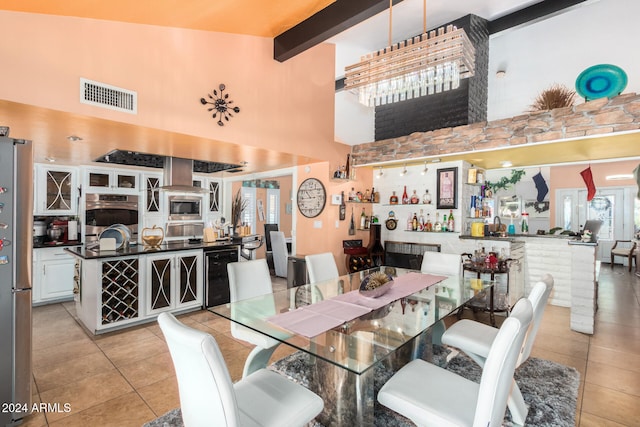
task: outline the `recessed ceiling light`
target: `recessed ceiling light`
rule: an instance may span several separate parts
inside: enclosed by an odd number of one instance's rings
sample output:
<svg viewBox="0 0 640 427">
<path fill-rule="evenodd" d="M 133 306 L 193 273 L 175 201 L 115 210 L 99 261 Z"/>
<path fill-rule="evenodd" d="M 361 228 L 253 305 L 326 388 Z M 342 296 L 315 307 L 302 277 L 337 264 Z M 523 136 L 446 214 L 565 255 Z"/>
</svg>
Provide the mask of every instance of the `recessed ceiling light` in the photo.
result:
<svg viewBox="0 0 640 427">
<path fill-rule="evenodd" d="M 432 163 L 438 163 L 442 160 L 439 158 L 434 158 L 436 159 L 432 159 Z"/>
<path fill-rule="evenodd" d="M 400 173 L 400 175 L 401 177 L 406 175 L 407 173 L 406 163 L 405 165 L 404 163 L 404 167 L 403 169 Z"/>
<path fill-rule="evenodd" d="M 383 171 L 381 166 L 379 169 L 379 172 L 376 177 L 379 178 L 381 178 L 383 175 Z"/>
<path fill-rule="evenodd" d="M 421 171 L 421 175 L 425 175 L 426 174 L 428 170 L 427 166 L 427 162 L 425 160 L 424 167 L 424 168 L 422 172 Z"/>
<path fill-rule="evenodd" d="M 503 168 L 511 167 L 513 165 L 512 162 L 507 160 L 508 161 L 501 161 L 500 163 Z"/>
<path fill-rule="evenodd" d="M 52 157 L 45 157 L 45 159 L 47 162 L 51 162 L 52 163 L 56 161 L 56 159 Z"/>
<path fill-rule="evenodd" d="M 496 78 L 500 79 L 505 77 L 506 75 L 506 71 L 502 70 L 498 70 L 496 73 Z"/>
<path fill-rule="evenodd" d="M 66 136 L 68 137 L 66 138 L 71 142 L 81 141 L 83 139 L 80 137 L 75 135 Z"/>
</svg>

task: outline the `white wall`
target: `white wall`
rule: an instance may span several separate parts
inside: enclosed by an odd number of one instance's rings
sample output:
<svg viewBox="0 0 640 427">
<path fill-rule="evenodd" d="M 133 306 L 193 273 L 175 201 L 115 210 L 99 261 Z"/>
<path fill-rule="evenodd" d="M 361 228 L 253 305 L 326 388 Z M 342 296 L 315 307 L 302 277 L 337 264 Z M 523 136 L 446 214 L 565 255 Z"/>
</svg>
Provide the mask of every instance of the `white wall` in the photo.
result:
<svg viewBox="0 0 640 427">
<path fill-rule="evenodd" d="M 636 55 L 637 45 L 634 29 L 637 25 L 637 18 L 640 14 L 640 2 L 632 0 L 591 0 L 540 21 L 531 23 L 496 34 L 490 38 L 488 120 L 492 120 L 516 116 L 527 111 L 538 93 L 555 83 L 563 84 L 572 89 L 579 74 L 592 65 L 608 63 L 621 67 L 630 78 L 624 93 L 640 91 L 640 55 Z M 345 144 L 354 145 L 373 141 L 374 114 L 363 113 L 353 94 L 341 92 L 336 95 L 336 139 Z M 508 72 L 503 79 L 496 79 L 496 73 L 499 69 Z M 337 57 L 336 66 L 345 62 Z"/>
</svg>

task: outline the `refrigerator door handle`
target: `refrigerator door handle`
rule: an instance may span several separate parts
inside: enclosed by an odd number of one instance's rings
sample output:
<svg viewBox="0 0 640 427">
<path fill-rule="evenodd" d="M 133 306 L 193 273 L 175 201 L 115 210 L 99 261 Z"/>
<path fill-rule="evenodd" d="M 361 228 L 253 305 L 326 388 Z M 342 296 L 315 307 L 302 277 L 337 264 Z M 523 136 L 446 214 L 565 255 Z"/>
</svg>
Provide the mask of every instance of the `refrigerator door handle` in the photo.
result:
<svg viewBox="0 0 640 427">
<path fill-rule="evenodd" d="M 30 288 L 13 288 L 12 291 L 12 293 L 31 292 L 33 290 Z"/>
</svg>

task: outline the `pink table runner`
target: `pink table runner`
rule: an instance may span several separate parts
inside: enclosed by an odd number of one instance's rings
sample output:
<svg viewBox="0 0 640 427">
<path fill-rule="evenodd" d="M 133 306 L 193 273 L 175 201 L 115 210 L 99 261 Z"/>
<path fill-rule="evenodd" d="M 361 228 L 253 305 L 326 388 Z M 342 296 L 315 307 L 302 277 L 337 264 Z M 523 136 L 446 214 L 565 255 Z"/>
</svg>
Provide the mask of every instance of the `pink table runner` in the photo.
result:
<svg viewBox="0 0 640 427">
<path fill-rule="evenodd" d="M 301 307 L 295 310 L 279 314 L 266 319 L 270 322 L 297 334 L 310 338 L 363 315 L 371 311 L 382 307 L 396 300 L 401 299 L 444 280 L 447 276 L 441 276 L 413 272 L 394 278 L 394 284 L 387 293 L 377 298 L 368 298 L 361 295 L 358 290 L 352 291 L 318 303 Z"/>
</svg>

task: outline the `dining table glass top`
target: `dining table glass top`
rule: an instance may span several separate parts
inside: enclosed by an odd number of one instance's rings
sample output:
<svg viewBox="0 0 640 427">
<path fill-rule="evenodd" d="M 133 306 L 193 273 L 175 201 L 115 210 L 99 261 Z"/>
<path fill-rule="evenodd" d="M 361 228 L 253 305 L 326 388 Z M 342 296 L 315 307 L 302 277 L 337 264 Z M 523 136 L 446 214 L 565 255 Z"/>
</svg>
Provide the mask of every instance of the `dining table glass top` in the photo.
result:
<svg viewBox="0 0 640 427">
<path fill-rule="evenodd" d="M 334 298 L 352 291 L 358 292 L 362 280 L 372 272 L 381 271 L 395 278 L 416 271 L 397 267 L 381 266 L 314 284 L 307 284 L 261 296 L 208 308 L 210 311 L 234 322 L 357 374 L 361 374 L 396 351 L 474 297 L 484 297 L 492 282 L 460 276 L 442 276 L 442 280 L 431 286 L 366 313 L 310 338 L 278 326 L 268 319 L 280 313 L 284 313 Z"/>
</svg>

